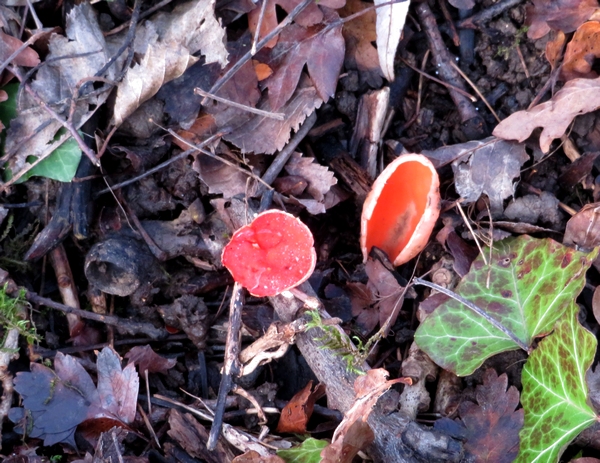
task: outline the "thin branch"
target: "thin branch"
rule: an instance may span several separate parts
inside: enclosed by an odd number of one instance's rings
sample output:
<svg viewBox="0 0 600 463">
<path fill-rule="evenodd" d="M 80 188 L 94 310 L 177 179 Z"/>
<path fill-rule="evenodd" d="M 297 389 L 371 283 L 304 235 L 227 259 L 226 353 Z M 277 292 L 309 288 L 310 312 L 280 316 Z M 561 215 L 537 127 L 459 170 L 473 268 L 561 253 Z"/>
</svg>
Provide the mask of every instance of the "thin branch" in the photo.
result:
<svg viewBox="0 0 600 463">
<path fill-rule="evenodd" d="M 270 118 L 282 121 L 286 118 L 284 113 L 275 113 L 263 110 L 249 106 L 226 99 L 205 91 L 200 88 L 195 88 L 194 93 L 204 97 L 212 99 L 225 104 L 251 113 Z"/>
</svg>

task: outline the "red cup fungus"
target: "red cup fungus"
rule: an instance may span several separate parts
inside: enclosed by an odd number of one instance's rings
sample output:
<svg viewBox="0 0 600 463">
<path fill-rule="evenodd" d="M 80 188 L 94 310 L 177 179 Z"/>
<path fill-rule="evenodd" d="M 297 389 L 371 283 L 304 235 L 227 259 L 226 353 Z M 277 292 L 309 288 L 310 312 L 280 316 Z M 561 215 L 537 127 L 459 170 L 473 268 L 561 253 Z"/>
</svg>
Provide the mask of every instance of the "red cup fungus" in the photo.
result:
<svg viewBox="0 0 600 463">
<path fill-rule="evenodd" d="M 273 296 L 290 289 L 306 281 L 313 272 L 316 262 L 316 253 L 312 234 L 308 227 L 291 214 L 276 210 L 270 210 L 260 214 L 249 224 L 237 230 L 223 250 L 222 263 L 231 273 L 235 281 L 242 285 L 253 295 L 258 297 Z"/>
<path fill-rule="evenodd" d="M 360 243 L 365 262 L 373 245 L 385 251 L 395 266 L 404 264 L 417 255 L 426 245 L 439 214 L 440 201 L 439 188 L 439 178 L 433 165 L 425 156 L 418 154 L 407 154 L 399 157 L 387 166 L 376 180 L 364 203 L 361 219 L 361 234 Z"/>
</svg>

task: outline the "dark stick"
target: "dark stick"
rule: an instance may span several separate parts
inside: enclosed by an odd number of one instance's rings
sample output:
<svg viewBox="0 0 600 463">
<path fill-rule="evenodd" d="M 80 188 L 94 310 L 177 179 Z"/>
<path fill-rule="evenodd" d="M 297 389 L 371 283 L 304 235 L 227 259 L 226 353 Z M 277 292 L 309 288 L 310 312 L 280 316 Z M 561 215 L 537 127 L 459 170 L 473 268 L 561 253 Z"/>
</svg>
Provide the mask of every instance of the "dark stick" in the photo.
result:
<svg viewBox="0 0 600 463">
<path fill-rule="evenodd" d="M 530 347 L 521 340 L 510 330 L 501 323 L 496 320 L 480 308 L 474 304 L 455 293 L 443 287 L 420 278 L 414 277 L 412 281 L 416 284 L 426 286 L 452 298 L 459 302 L 472 311 L 486 320 L 496 328 L 501 331 L 509 337 L 522 349 L 526 352 L 530 353 Z"/>
<path fill-rule="evenodd" d="M 416 4 L 416 11 L 420 21 L 427 36 L 434 62 L 441 78 L 448 83 L 461 89 L 465 90 L 464 84 L 460 75 L 450 63 L 455 59 L 450 53 L 444 43 L 435 19 L 431 10 L 426 2 Z M 485 122 L 470 100 L 460 93 L 451 88 L 448 88 L 449 93 L 456 106 L 461 118 L 462 126 L 464 132 L 468 139 L 481 139 L 487 132 L 487 128 Z"/>
<path fill-rule="evenodd" d="M 503 0 L 468 18 L 463 19 L 454 25 L 458 28 L 467 28 L 476 29 L 480 27 L 480 25 L 490 20 L 496 16 L 502 13 L 506 10 L 515 6 L 522 2 L 524 0 Z"/>
<path fill-rule="evenodd" d="M 221 381 L 219 389 L 213 424 L 212 424 L 207 445 L 208 450 L 215 450 L 223 423 L 223 417 L 225 409 L 227 396 L 233 385 L 234 378 L 238 375 L 240 368 L 239 360 L 240 344 L 241 316 L 244 303 L 244 296 L 242 287 L 236 282 L 233 287 L 233 293 L 231 297 L 229 319 L 229 325 L 227 335 L 223 369 Z"/>
</svg>

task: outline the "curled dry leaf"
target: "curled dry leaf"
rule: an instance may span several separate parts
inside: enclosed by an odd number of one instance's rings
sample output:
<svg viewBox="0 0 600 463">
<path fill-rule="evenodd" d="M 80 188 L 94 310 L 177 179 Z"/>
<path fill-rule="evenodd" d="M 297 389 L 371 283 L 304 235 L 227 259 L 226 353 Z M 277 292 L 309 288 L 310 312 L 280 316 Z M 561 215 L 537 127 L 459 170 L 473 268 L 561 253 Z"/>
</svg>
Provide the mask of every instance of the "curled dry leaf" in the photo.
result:
<svg viewBox="0 0 600 463">
<path fill-rule="evenodd" d="M 172 368 L 176 365 L 177 361 L 176 359 L 167 359 L 155 353 L 149 345 L 143 346 L 134 346 L 125 356 L 129 361 L 131 363 L 137 364 L 140 372 L 147 371 L 151 373 L 158 372 L 166 374 L 168 370 Z"/>
<path fill-rule="evenodd" d="M 379 397 L 393 385 L 397 383 L 412 384 L 411 378 L 399 378 L 392 380 L 387 380 L 388 372 L 384 369 L 372 369 L 367 372 L 366 375 L 360 376 L 354 381 L 355 401 L 351 408 L 346 412 L 344 418 L 334 433 L 331 444 L 324 449 L 321 454 L 325 462 L 347 462 L 351 461 L 355 454 L 344 454 L 344 450 L 349 451 L 349 447 L 354 447 L 355 453 L 362 449 L 353 446 L 349 446 L 345 439 L 348 434 L 360 432 L 363 443 L 368 442 L 365 435 L 372 431 L 360 425 L 358 429 L 353 428 L 354 423 L 358 421 L 366 422 Z M 354 440 L 359 440 L 357 435 Z"/>
<path fill-rule="evenodd" d="M 5 62 L 19 47 L 23 46 L 23 42 L 17 38 L 0 31 L 0 61 Z M 40 62 L 39 56 L 37 52 L 28 46 L 12 61 L 15 65 L 29 67 L 36 67 Z"/>
<path fill-rule="evenodd" d="M 528 138 L 536 128 L 541 127 L 540 146 L 543 152 L 547 153 L 553 140 L 561 137 L 576 116 L 594 111 L 600 107 L 600 78 L 592 79 L 580 79 L 569 80 L 560 91 L 556 93 L 551 100 L 540 104 L 529 110 L 518 111 L 502 121 L 493 131 L 493 135 L 506 140 L 517 140 L 521 142 Z"/>
<path fill-rule="evenodd" d="M 564 80 L 568 80 L 580 77 L 583 78 L 591 78 L 598 77 L 598 74 L 592 70 L 594 59 L 600 57 L 600 50 L 597 46 L 600 36 L 600 22 L 596 21 L 588 21 L 580 26 L 574 34 L 571 40 L 567 45 L 562 66 L 561 75 Z"/>
<path fill-rule="evenodd" d="M 283 408 L 277 428 L 277 432 L 284 433 L 298 433 L 302 434 L 307 432 L 306 427 L 314 409 L 315 402 L 325 395 L 325 384 L 320 384 L 316 385 L 313 391 L 313 383 L 311 379 L 302 390 L 295 394 L 287 405 Z"/>
<path fill-rule="evenodd" d="M 344 6 L 346 0 L 322 0 L 318 2 L 310 3 L 293 21 L 303 27 L 309 27 L 318 24 L 323 21 L 324 17 L 323 13 L 320 7 L 323 6 L 333 9 L 337 9 Z M 262 21 L 259 35 L 259 39 L 263 38 L 274 29 L 278 26 L 276 7 L 279 6 L 289 14 L 300 2 L 299 0 L 268 0 Z M 248 13 L 248 26 L 253 36 L 255 35 L 263 3 L 259 1 L 256 8 Z M 278 43 L 278 36 L 268 42 L 267 47 L 272 48 Z"/>
<path fill-rule="evenodd" d="M 379 62 L 384 76 L 390 83 L 395 79 L 394 66 L 396 51 L 401 38 L 406 18 L 410 4 L 410 0 L 405 0 L 401 2 L 389 4 L 388 0 L 375 0 L 374 4 L 379 7 L 376 10 L 376 39 Z"/>
<path fill-rule="evenodd" d="M 599 8 L 597 0 L 555 0 L 551 1 L 543 0 L 533 0 L 533 4 L 527 7 L 527 19 L 526 24 L 529 28 L 527 34 L 530 39 L 537 39 L 542 37 L 552 30 L 559 30 L 567 33 L 575 31 L 582 23 L 593 16 L 597 12 Z"/>
</svg>

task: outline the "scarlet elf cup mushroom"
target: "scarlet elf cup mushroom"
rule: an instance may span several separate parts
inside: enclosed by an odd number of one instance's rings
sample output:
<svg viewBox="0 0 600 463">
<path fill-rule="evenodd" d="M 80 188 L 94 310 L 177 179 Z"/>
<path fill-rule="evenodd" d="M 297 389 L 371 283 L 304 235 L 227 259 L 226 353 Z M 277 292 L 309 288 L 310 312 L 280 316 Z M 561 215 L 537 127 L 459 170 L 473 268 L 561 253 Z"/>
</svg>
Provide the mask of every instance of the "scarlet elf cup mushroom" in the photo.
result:
<svg viewBox="0 0 600 463">
<path fill-rule="evenodd" d="M 385 251 L 395 266 L 404 264 L 417 255 L 426 245 L 439 215 L 440 202 L 439 185 L 439 178 L 433 165 L 425 156 L 418 154 L 407 154 L 399 157 L 387 166 L 375 181 L 371 190 L 364 203 L 361 218 L 361 248 L 365 262 L 373 245 Z"/>
<path fill-rule="evenodd" d="M 230 272 L 235 280 L 249 291 L 252 295 L 260 297 L 273 296 L 297 286 L 307 280 L 313 272 L 316 262 L 316 253 L 312 234 L 308 227 L 291 214 L 276 210 L 270 210 L 260 214 L 249 224 L 237 230 L 223 250 L 222 263 Z"/>
</svg>

